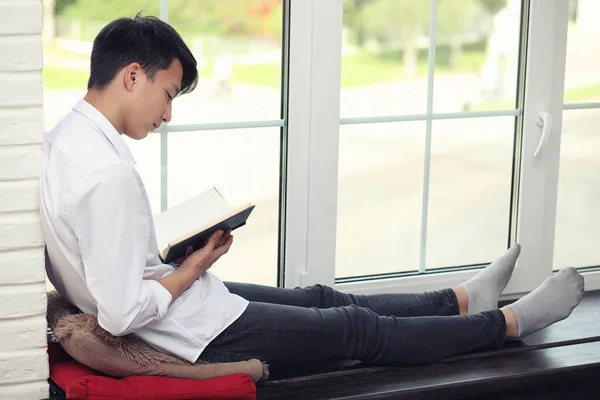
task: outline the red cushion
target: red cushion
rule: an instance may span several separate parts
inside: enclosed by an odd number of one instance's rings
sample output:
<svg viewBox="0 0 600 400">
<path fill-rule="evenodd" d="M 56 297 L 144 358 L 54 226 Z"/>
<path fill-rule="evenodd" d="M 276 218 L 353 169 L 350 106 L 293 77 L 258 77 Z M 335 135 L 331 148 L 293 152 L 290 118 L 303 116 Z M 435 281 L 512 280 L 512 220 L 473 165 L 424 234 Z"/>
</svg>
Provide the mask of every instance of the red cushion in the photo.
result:
<svg viewBox="0 0 600 400">
<path fill-rule="evenodd" d="M 237 374 L 203 380 L 184 379 L 154 376 L 135 376 L 119 379 L 108 377 L 77 362 L 63 352 L 58 344 L 49 344 L 50 377 L 66 394 L 67 399 L 98 400 L 143 400 L 215 399 L 245 399 L 252 400 L 256 399 L 256 386 L 250 377 L 245 374 Z"/>
</svg>

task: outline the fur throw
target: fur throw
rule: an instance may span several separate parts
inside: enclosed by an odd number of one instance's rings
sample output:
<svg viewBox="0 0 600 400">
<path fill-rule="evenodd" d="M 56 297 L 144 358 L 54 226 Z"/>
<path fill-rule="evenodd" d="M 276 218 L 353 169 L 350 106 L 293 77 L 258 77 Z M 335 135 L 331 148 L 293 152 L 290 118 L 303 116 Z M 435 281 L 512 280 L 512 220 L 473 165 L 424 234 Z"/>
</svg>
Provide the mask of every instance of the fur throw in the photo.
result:
<svg viewBox="0 0 600 400">
<path fill-rule="evenodd" d="M 47 323 L 52 328 L 54 337 L 68 354 L 79 362 L 91 368 L 110 376 L 119 378 L 136 375 L 154 375 L 193 379 L 204 379 L 238 373 L 248 374 L 256 382 L 268 378 L 268 366 L 255 359 L 246 361 L 226 363 L 199 363 L 193 364 L 187 361 L 156 350 L 148 345 L 136 336 L 132 334 L 117 337 L 112 335 L 100 327 L 95 317 L 83 314 L 64 299 L 54 290 L 48 294 Z"/>
</svg>

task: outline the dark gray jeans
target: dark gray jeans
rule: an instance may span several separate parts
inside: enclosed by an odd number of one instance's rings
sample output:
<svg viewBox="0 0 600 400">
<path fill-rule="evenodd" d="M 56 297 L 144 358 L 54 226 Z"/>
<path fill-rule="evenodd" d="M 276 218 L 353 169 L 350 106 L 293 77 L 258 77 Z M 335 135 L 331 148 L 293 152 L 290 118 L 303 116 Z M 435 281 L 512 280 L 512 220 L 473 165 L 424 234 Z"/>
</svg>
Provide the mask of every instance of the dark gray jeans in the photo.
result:
<svg viewBox="0 0 600 400">
<path fill-rule="evenodd" d="M 229 291 L 250 301 L 249 306 L 239 319 L 213 340 L 199 358 L 211 362 L 226 362 L 257 358 L 274 366 L 305 365 L 319 365 L 324 362 L 348 360 L 359 360 L 369 364 L 388 365 L 403 365 L 425 363 L 472 351 L 502 347 L 507 332 L 504 315 L 498 309 L 474 315 L 458 316 L 458 300 L 451 289 L 417 294 L 398 294 L 354 295 L 338 292 L 327 286 L 317 285 L 304 288 L 284 289 L 257 285 L 226 282 Z"/>
</svg>

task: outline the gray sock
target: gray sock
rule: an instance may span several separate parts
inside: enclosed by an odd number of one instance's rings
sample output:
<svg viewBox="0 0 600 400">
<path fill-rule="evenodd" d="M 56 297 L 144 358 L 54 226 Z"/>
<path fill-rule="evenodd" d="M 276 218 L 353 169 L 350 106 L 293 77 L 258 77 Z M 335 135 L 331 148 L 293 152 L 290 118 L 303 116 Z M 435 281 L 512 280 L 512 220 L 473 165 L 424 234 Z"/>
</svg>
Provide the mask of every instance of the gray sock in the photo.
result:
<svg viewBox="0 0 600 400">
<path fill-rule="evenodd" d="M 512 274 L 516 262 L 521 250 L 520 244 L 514 244 L 507 252 L 472 278 L 461 285 L 466 290 L 468 297 L 468 314 L 474 314 L 498 308 L 498 299 L 508 282 Z"/>
<path fill-rule="evenodd" d="M 544 281 L 540 286 L 530 293 L 509 306 L 516 315 L 518 324 L 518 335 L 517 339 L 521 339 L 537 331 L 566 318 L 570 315 L 573 309 L 579 304 L 584 292 L 584 279 L 573 267 L 561 269 L 561 270 L 554 275 Z"/>
</svg>

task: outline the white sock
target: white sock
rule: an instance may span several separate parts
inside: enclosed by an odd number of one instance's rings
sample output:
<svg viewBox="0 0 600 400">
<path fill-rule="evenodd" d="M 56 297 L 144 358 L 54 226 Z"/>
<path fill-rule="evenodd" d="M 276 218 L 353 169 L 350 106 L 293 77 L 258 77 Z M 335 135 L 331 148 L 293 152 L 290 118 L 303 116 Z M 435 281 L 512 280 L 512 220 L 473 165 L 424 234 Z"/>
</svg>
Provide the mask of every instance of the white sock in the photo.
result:
<svg viewBox="0 0 600 400">
<path fill-rule="evenodd" d="M 498 308 L 498 301 L 499 297 L 509 281 L 521 249 L 520 244 L 514 244 L 508 251 L 472 278 L 461 285 L 466 290 L 468 297 L 468 314 L 474 314 Z"/>
<path fill-rule="evenodd" d="M 518 324 L 518 335 L 517 339 L 521 339 L 531 334 L 552 324 L 568 317 L 572 311 L 580 302 L 584 292 L 584 279 L 573 267 L 561 269 L 561 270 L 554 275 L 544 281 L 540 286 L 530 293 L 509 306 L 516 315 Z"/>
</svg>

